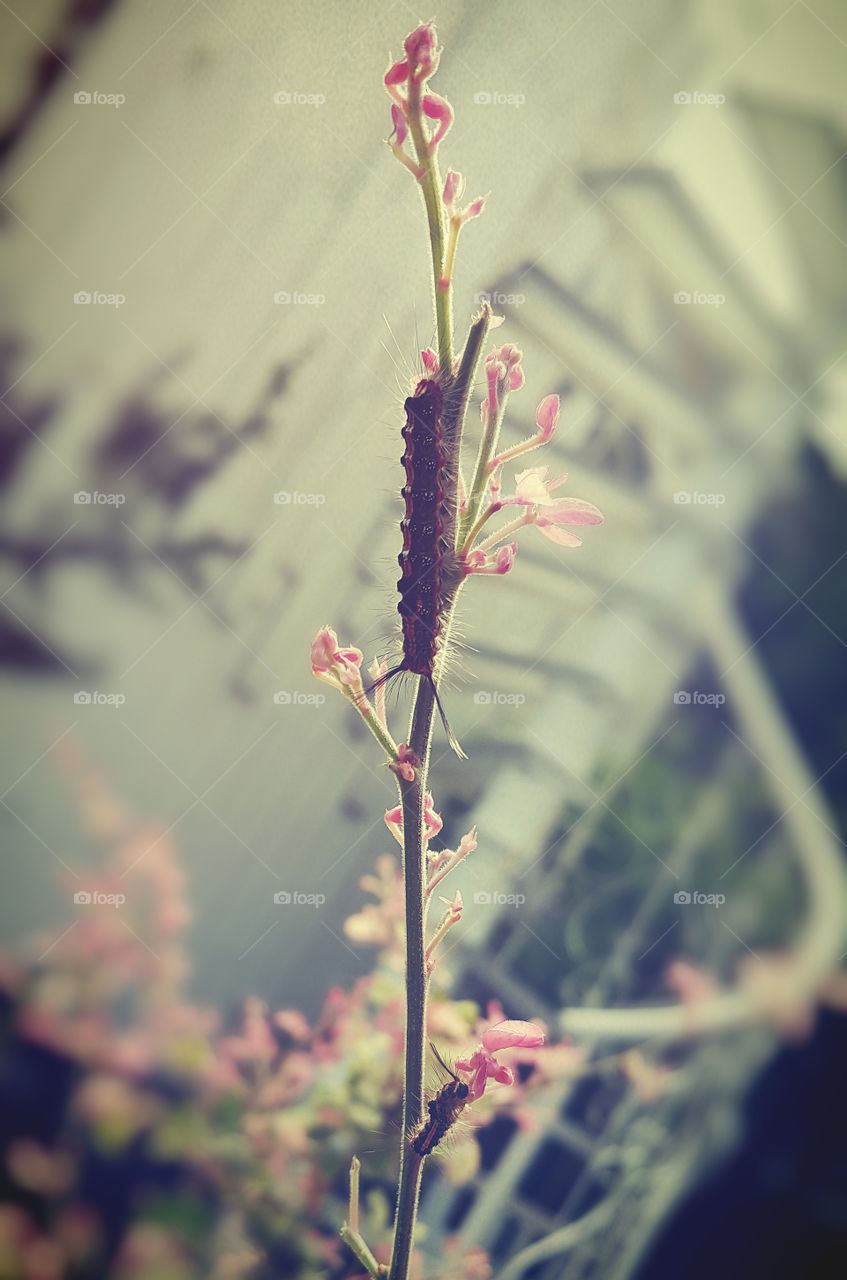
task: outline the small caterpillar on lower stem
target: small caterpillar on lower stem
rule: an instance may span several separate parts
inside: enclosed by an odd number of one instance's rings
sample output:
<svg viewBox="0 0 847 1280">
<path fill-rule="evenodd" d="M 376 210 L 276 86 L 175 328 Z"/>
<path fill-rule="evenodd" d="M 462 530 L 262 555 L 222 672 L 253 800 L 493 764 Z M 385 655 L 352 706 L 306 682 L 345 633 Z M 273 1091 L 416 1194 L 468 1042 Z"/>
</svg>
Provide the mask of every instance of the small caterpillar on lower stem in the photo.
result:
<svg viewBox="0 0 847 1280">
<path fill-rule="evenodd" d="M 400 595 L 398 610 L 402 621 L 403 659 L 383 675 L 371 688 L 376 688 L 403 672 L 415 674 L 429 682 L 450 746 L 460 758 L 467 758 L 450 727 L 434 680 L 434 668 L 441 638 L 445 599 L 445 568 L 454 551 L 446 545 L 445 531 L 450 526 L 447 491 L 447 463 L 444 446 L 444 391 L 436 379 L 424 378 L 419 381 L 413 395 L 405 400 L 406 421 L 402 432 L 406 448 L 401 459 L 407 480 L 401 492 L 405 502 L 405 513 L 401 525 L 403 548 L 398 558 L 402 574 L 397 584 Z"/>
<path fill-rule="evenodd" d="M 469 1087 L 446 1063 L 432 1043 L 431 1048 L 437 1060 L 452 1078 L 427 1104 L 429 1119 L 424 1121 L 411 1139 L 412 1149 L 420 1156 L 429 1155 L 442 1140 L 455 1123 L 468 1101 Z"/>
</svg>

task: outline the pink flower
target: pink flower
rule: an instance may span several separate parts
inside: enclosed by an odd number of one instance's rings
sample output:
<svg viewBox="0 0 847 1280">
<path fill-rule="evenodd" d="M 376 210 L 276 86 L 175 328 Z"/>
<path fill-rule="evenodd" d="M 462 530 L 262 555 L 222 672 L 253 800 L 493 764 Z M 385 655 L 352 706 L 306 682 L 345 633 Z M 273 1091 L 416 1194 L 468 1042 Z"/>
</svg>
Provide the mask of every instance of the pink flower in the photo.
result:
<svg viewBox="0 0 847 1280">
<path fill-rule="evenodd" d="M 458 889 L 452 901 L 441 896 L 439 899 L 447 907 L 451 923 L 458 923 L 461 918 L 463 909 L 463 898 L 461 893 Z"/>
<path fill-rule="evenodd" d="M 512 569 L 517 552 L 517 547 L 515 543 L 510 543 L 499 548 L 495 554 L 494 559 L 494 570 L 496 574 L 502 575 L 508 572 Z"/>
<path fill-rule="evenodd" d="M 455 212 L 455 207 L 457 200 L 461 199 L 464 190 L 465 182 L 463 175 L 456 171 L 449 169 L 446 176 L 443 191 L 443 203 L 451 213 Z"/>
<path fill-rule="evenodd" d="M 437 127 L 435 132 L 429 140 L 428 145 L 430 152 L 434 151 L 446 135 L 452 125 L 454 118 L 454 112 L 447 100 L 437 94 L 429 93 L 423 96 L 422 107 L 424 115 L 437 122 Z"/>
<path fill-rule="evenodd" d="M 565 499 L 551 507 L 546 507 L 535 516 L 535 521 L 541 533 L 552 542 L 569 547 L 577 547 L 582 545 L 582 539 L 562 528 L 561 525 L 594 525 L 603 523 L 604 517 L 597 507 L 586 501 L 574 498 Z"/>
<path fill-rule="evenodd" d="M 430 875 L 426 888 L 426 894 L 431 895 L 435 888 L 448 874 L 477 848 L 478 843 L 476 827 L 472 827 L 461 839 L 457 851 L 446 849 L 436 852 L 430 852 L 428 859 L 428 868 Z"/>
<path fill-rule="evenodd" d="M 431 794 L 427 792 L 424 798 L 424 817 L 425 839 L 427 843 L 442 830 L 443 823 L 442 817 L 434 810 L 434 802 Z M 403 843 L 403 813 L 401 805 L 397 805 L 393 809 L 385 811 L 384 820 L 390 832 L 402 847 Z"/>
<path fill-rule="evenodd" d="M 425 370 L 429 375 L 434 376 L 438 373 L 439 367 L 438 357 L 435 351 L 431 348 L 426 348 L 421 351 L 421 358 Z"/>
<path fill-rule="evenodd" d="M 539 466 L 524 470 L 515 476 L 515 497 L 507 499 L 503 499 L 501 505 L 513 504 L 531 506 L 549 506 L 555 502 L 549 494 L 567 480 L 567 474 L 550 481 L 546 479 L 548 470 L 547 466 Z"/>
<path fill-rule="evenodd" d="M 473 219 L 481 215 L 488 197 L 486 196 L 478 197 L 467 206 L 462 212 L 460 216 L 463 222 Z"/>
<path fill-rule="evenodd" d="M 548 443 L 552 438 L 557 427 L 560 410 L 560 398 L 556 395 L 549 395 L 540 402 L 536 410 L 536 420 L 537 430 L 535 434 L 527 439 L 495 456 L 488 465 L 492 476 L 489 485 L 493 498 L 495 478 L 504 463 Z"/>
<path fill-rule="evenodd" d="M 556 429 L 560 411 L 560 396 L 552 394 L 545 397 L 539 404 L 536 411 L 536 422 L 538 429 L 537 444 L 545 444 L 551 439 Z"/>
<path fill-rule="evenodd" d="M 342 648 L 333 629 L 325 625 L 318 632 L 311 646 L 311 665 L 313 675 L 343 690 L 347 687 L 354 689 L 361 688 L 360 667 L 364 656 L 359 649 L 352 647 Z"/>
<path fill-rule="evenodd" d="M 543 1044 L 545 1039 L 544 1031 L 536 1024 L 519 1020 L 505 1020 L 486 1029 L 482 1035 L 482 1044 L 466 1059 L 460 1059 L 455 1063 L 457 1072 L 470 1076 L 468 1100 L 472 1102 L 482 1096 L 489 1078 L 505 1085 L 514 1084 L 514 1075 L 510 1068 L 498 1062 L 494 1055 L 501 1050 L 513 1048 L 536 1048 Z"/>
<path fill-rule="evenodd" d="M 499 410 L 503 391 L 517 390 L 524 385 L 524 376 L 521 366 L 522 352 L 512 344 L 504 344 L 501 348 L 492 350 L 485 358 L 486 374 L 488 386 L 488 395 L 481 405 L 481 413 L 483 420 L 491 413 L 496 414 Z"/>
<path fill-rule="evenodd" d="M 435 26 L 431 21 L 421 25 L 409 34 L 404 41 L 404 48 L 411 76 L 418 81 L 429 78 L 437 68 L 439 56 Z"/>
<path fill-rule="evenodd" d="M 273 1023 L 298 1043 L 306 1043 L 311 1037 L 311 1028 L 305 1016 L 299 1010 L 293 1009 L 279 1010 L 273 1017 Z"/>
<path fill-rule="evenodd" d="M 405 114 L 402 108 L 396 104 L 392 104 L 391 109 L 391 116 L 393 128 L 393 136 L 398 147 L 402 147 L 408 132 Z"/>
<path fill-rule="evenodd" d="M 397 86 L 406 82 L 409 76 L 409 66 L 407 61 L 401 60 L 391 66 L 384 76 L 384 83 L 389 92 Z"/>
<path fill-rule="evenodd" d="M 407 744 L 399 744 L 398 749 L 397 759 L 389 765 L 392 771 L 405 781 L 411 783 L 415 778 L 415 771 L 420 763 L 419 759 Z"/>
<path fill-rule="evenodd" d="M 493 556 L 487 556 L 485 552 L 481 550 L 472 551 L 465 559 L 465 570 L 466 574 L 501 575 L 508 573 L 513 567 L 517 552 L 517 544 L 512 542 L 497 549 Z"/>
<path fill-rule="evenodd" d="M 501 348 L 493 350 L 485 359 L 485 364 L 498 363 L 504 365 L 507 372 L 509 390 L 518 390 L 524 383 L 524 375 L 521 367 L 522 351 L 512 344 L 504 344 Z"/>
<path fill-rule="evenodd" d="M 482 1035 L 483 1046 L 487 1051 L 494 1053 L 507 1048 L 538 1048 L 545 1042 L 545 1033 L 538 1024 L 521 1020 L 503 1020 L 484 1031 Z"/>
<path fill-rule="evenodd" d="M 436 32 L 432 22 L 422 25 L 408 35 L 404 42 L 405 58 L 392 64 L 384 76 L 384 83 L 388 91 L 397 102 L 402 101 L 398 86 L 412 81 L 420 85 L 433 74 L 437 68 L 439 55 L 436 45 Z"/>
<path fill-rule="evenodd" d="M 463 175 L 451 169 L 447 174 L 444 185 L 442 198 L 451 220 L 459 226 L 481 214 L 488 196 L 478 197 L 462 210 L 457 206 L 464 192 L 465 182 Z"/>
</svg>

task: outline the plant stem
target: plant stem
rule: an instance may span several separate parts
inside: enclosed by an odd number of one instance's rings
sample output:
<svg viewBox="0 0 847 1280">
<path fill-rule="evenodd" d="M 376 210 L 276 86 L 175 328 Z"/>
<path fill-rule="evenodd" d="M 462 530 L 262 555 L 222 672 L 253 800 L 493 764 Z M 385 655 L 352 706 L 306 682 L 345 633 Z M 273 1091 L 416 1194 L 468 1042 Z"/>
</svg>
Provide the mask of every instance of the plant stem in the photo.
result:
<svg viewBox="0 0 847 1280">
<path fill-rule="evenodd" d="M 425 895 L 425 846 L 423 808 L 431 744 L 434 701 L 431 685 L 422 679 L 419 683 L 408 744 L 420 760 L 413 783 L 400 782 L 404 827 L 403 867 L 405 888 L 406 952 L 406 1027 L 400 1175 L 390 1280 L 406 1280 L 413 1243 L 423 1159 L 413 1149 L 409 1140 L 422 1118 L 426 1022 L 427 979 L 424 936 L 427 901 Z"/>
<path fill-rule="evenodd" d="M 435 151 L 431 149 L 423 128 L 420 89 L 420 84 L 410 83 L 408 116 L 410 132 L 419 164 L 423 172 L 420 181 L 427 216 L 432 260 L 434 299 L 438 338 L 439 360 L 442 373 L 452 375 L 453 361 L 452 285 L 442 288 L 445 260 L 445 223 L 441 197 L 441 183 Z"/>
<path fill-rule="evenodd" d="M 364 695 L 360 697 L 353 693 L 345 691 L 345 695 L 357 710 L 374 737 L 383 749 L 390 760 L 397 760 L 398 747 L 388 730 L 381 724 L 375 712 Z"/>
<path fill-rule="evenodd" d="M 460 521 L 458 510 L 458 488 L 463 430 L 471 393 L 484 342 L 491 324 L 492 314 L 488 304 L 484 303 L 480 314 L 471 325 L 456 375 L 453 382 L 445 411 L 443 425 L 443 445 L 447 463 L 447 480 L 444 493 L 448 516 L 443 535 L 445 546 L 455 549 Z"/>
<path fill-rule="evenodd" d="M 360 1234 L 345 1223 L 340 1230 L 340 1237 L 374 1280 L 386 1274 L 384 1269 L 378 1262 Z"/>
<path fill-rule="evenodd" d="M 480 445 L 473 478 L 467 497 L 467 509 L 460 530 L 460 539 L 464 541 L 463 536 L 476 522 L 489 481 L 489 464 L 495 452 L 508 398 L 507 393 L 503 390 L 496 413 L 488 415 Z"/>
<path fill-rule="evenodd" d="M 406 1032 L 400 1169 L 394 1239 L 389 1280 L 407 1280 L 413 1243 L 423 1162 L 409 1142 L 423 1115 L 426 1032 L 426 1007 L 428 980 L 425 950 L 425 928 L 428 899 L 426 893 L 426 844 L 423 813 L 428 776 L 433 725 L 434 695 L 430 681 L 419 680 L 409 736 L 409 745 L 420 761 L 413 782 L 398 780 L 403 812 L 403 866 L 405 894 L 406 968 Z M 444 532 L 448 547 L 455 544 L 455 489 L 464 419 L 483 343 L 490 324 L 491 311 L 486 306 L 471 328 L 451 391 L 450 410 L 446 417 L 444 438 L 447 470 L 454 492 L 447 495 L 454 524 Z M 455 603 L 462 579 L 458 579 L 448 587 L 442 613 L 442 638 L 435 677 L 438 681 L 443 667 Z"/>
</svg>

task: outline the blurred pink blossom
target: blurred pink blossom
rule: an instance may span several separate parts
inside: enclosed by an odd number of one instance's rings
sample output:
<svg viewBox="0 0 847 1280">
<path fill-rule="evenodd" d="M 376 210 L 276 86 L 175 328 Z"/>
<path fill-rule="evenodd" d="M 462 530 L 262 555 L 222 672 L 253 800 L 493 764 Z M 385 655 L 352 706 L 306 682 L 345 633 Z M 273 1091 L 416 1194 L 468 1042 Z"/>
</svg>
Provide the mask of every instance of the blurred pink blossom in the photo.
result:
<svg viewBox="0 0 847 1280">
<path fill-rule="evenodd" d="M 498 1062 L 494 1055 L 499 1051 L 511 1048 L 537 1048 L 545 1042 L 545 1032 L 536 1024 L 518 1020 L 506 1020 L 487 1028 L 482 1034 L 482 1043 L 468 1058 L 456 1060 L 456 1070 L 471 1077 L 469 1084 L 469 1100 L 473 1102 L 482 1096 L 489 1078 L 504 1085 L 513 1085 L 515 1077 L 510 1068 Z"/>
</svg>

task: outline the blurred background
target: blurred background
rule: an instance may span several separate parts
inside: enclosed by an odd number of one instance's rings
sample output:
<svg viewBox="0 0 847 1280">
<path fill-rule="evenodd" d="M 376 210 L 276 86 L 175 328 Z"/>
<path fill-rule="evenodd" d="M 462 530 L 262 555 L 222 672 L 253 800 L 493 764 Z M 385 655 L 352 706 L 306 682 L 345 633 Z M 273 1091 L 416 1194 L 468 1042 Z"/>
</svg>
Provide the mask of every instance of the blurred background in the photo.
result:
<svg viewBox="0 0 847 1280">
<path fill-rule="evenodd" d="M 322 1026 L 329 989 L 367 991 L 384 1013 L 396 996 L 372 984 L 398 976 L 389 943 L 348 927 L 369 896 L 359 882 L 392 845 L 382 822 L 394 785 L 348 707 L 309 675 L 309 640 L 324 622 L 372 659 L 393 635 L 403 399 L 432 332 L 427 234 L 416 188 L 383 144 L 390 125 L 381 75 L 420 16 L 405 3 L 308 5 L 300 0 L 12 0 L 2 4 L 0 446 L 0 676 L 7 733 L 0 771 L 7 999 L 0 1276 L 213 1275 L 203 1249 L 215 1233 L 217 1275 L 355 1275 L 355 1264 L 331 1250 L 350 1154 L 350 1079 L 339 1047 L 323 1132 L 292 1081 L 259 1110 L 294 1107 L 297 1136 L 276 1119 L 249 1156 L 225 1146 L 241 1127 L 220 1101 L 221 1080 L 175 1084 L 161 1057 L 202 1006 L 237 1040 L 246 998 L 288 1011 L 273 1051 L 317 1061 L 304 1025 Z M 528 386 L 511 400 L 506 443 L 526 437 L 543 394 L 563 396 L 562 420 L 547 462 L 607 516 L 575 552 L 526 536 L 510 576 L 471 583 L 461 602 L 462 643 L 446 702 L 470 761 L 459 768 L 437 733 L 431 783 L 449 847 L 475 822 L 481 846 L 456 876 L 467 910 L 442 976 L 443 998 L 541 1020 L 600 1067 L 541 1080 L 520 1115 L 492 1113 L 460 1178 L 434 1166 L 425 1185 L 421 1275 L 621 1277 L 842 1275 L 847 1237 L 843 993 L 830 978 L 845 950 L 843 852 L 847 766 L 847 528 L 846 511 L 847 17 L 836 0 L 542 0 L 525 8 L 444 2 L 435 16 L 444 52 L 436 86 L 457 112 L 441 156 L 490 202 L 462 237 L 455 298 L 460 335 L 484 294 L 507 321 L 497 336 L 522 348 Z M 320 1147 L 324 1183 L 281 1228 L 285 1209 L 248 1195 L 234 1224 L 232 1183 L 296 1148 L 306 1167 Z M 149 1109 L 114 1090 L 128 1071 L 168 1133 L 151 1166 Z M 700 1024 L 667 975 L 682 960 L 710 1011 Z M 373 1232 L 387 1229 L 389 1175 L 373 1184 Z M 177 1223 L 151 1208 L 175 1185 L 187 1207 Z M 76 1091 L 93 1071 L 100 1091 L 80 1113 Z M 402 695 L 389 710 L 399 740 L 408 708 Z M 306 1220 L 315 1239 L 307 1258 L 296 1238 Z M 387 1077 L 370 1113 L 397 1094 Z M 345 1048 L 368 1043 L 366 1018 Z M 228 1046 L 236 1076 L 248 1050 Z M 96 891 L 125 899 L 98 909 Z"/>
</svg>

